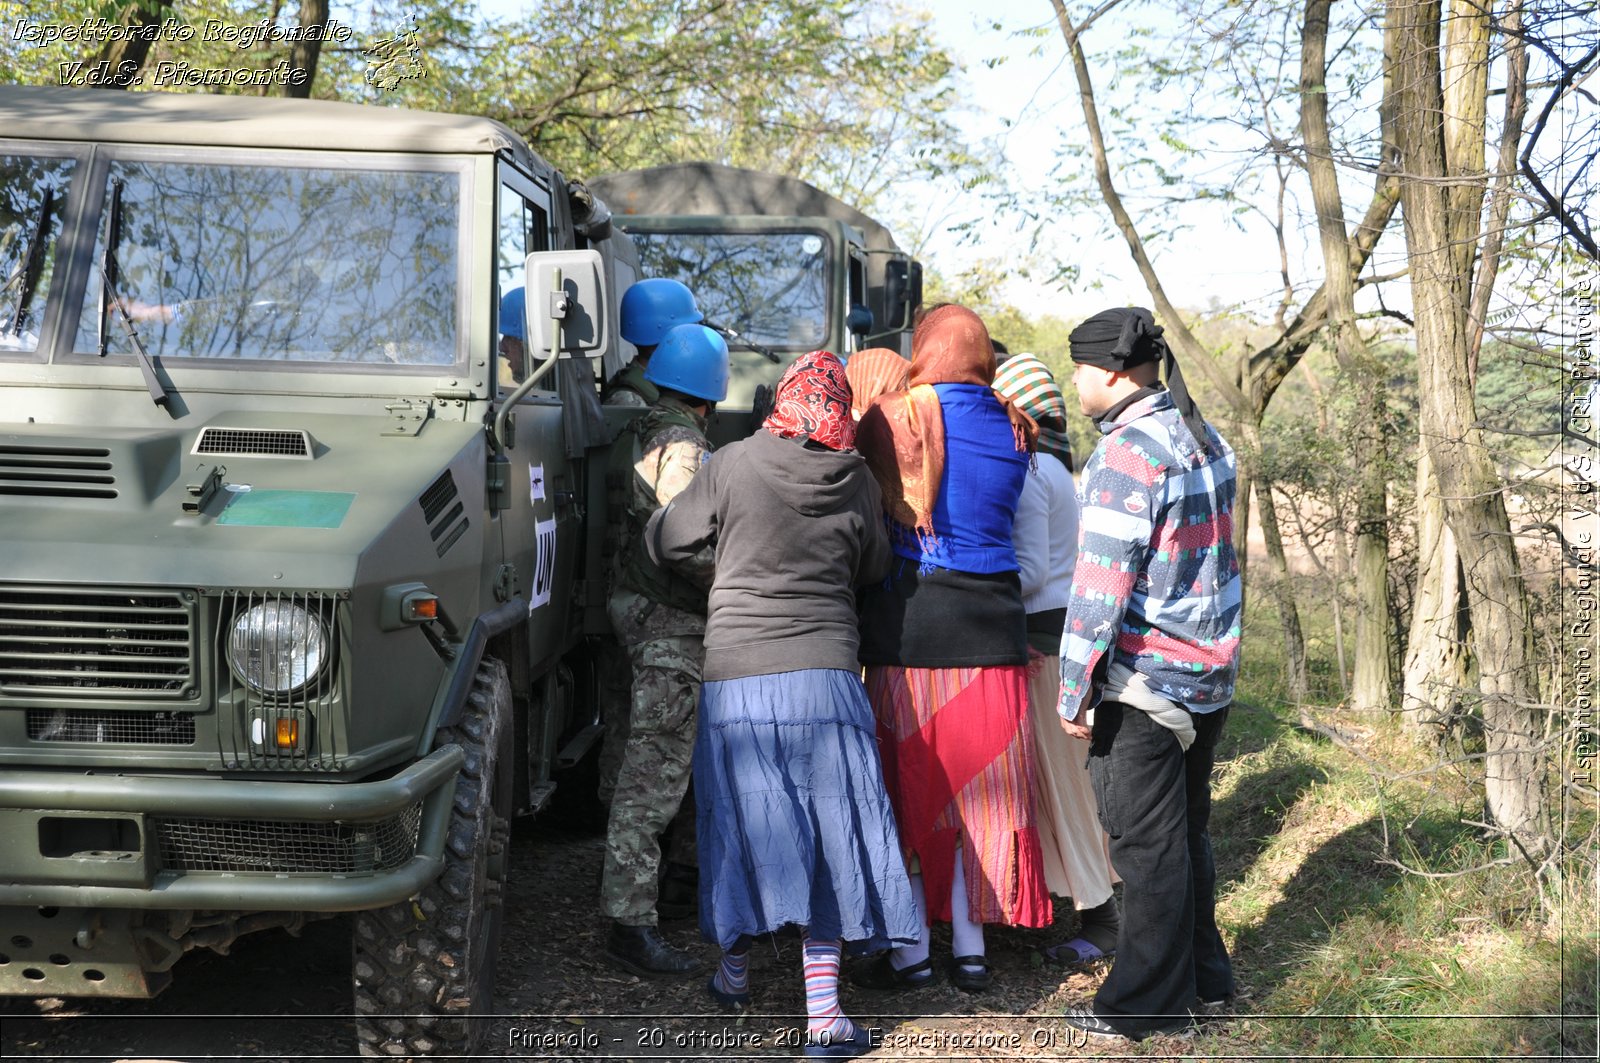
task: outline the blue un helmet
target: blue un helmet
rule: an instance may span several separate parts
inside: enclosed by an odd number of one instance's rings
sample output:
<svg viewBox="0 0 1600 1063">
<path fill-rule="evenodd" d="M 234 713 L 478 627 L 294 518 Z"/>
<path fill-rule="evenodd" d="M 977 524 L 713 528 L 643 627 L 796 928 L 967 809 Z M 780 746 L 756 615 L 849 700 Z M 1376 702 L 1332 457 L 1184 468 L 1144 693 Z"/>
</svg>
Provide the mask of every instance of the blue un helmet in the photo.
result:
<svg viewBox="0 0 1600 1063">
<path fill-rule="evenodd" d="M 701 322 L 703 318 L 689 289 L 678 281 L 661 278 L 650 278 L 633 283 L 625 292 L 620 306 L 620 330 L 623 338 L 637 347 L 650 347 L 660 344 L 667 331 L 675 326 Z"/>
<path fill-rule="evenodd" d="M 659 388 L 672 390 L 711 402 L 720 402 L 726 398 L 730 376 L 728 347 L 722 336 L 710 328 L 700 324 L 685 324 L 671 328 L 661 339 L 644 372 L 644 378 Z"/>
<path fill-rule="evenodd" d="M 502 298 L 499 309 L 499 331 L 502 336 L 519 340 L 525 340 L 525 290 L 521 286 L 507 292 Z"/>
</svg>

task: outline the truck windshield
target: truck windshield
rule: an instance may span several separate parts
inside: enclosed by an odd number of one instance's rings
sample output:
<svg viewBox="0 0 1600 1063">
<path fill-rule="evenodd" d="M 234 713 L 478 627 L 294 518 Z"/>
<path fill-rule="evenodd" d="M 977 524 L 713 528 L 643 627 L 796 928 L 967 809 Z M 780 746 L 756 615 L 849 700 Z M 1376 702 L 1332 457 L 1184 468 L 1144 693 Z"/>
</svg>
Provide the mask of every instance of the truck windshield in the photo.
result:
<svg viewBox="0 0 1600 1063">
<path fill-rule="evenodd" d="M 76 163 L 73 159 L 0 154 L 0 351 L 34 351 L 38 344 L 38 323 L 54 267 L 56 239 L 60 230 L 68 183 Z"/>
<path fill-rule="evenodd" d="M 120 223 L 113 232 L 109 209 L 103 209 L 74 347 L 81 355 L 97 353 L 106 278 L 149 353 L 167 358 L 274 360 L 444 366 L 456 362 L 460 177 L 458 173 L 118 161 L 109 166 L 108 188 L 120 188 Z M 105 330 L 108 353 L 130 354 L 133 346 L 120 320 Z"/>
<path fill-rule="evenodd" d="M 809 351 L 826 345 L 829 333 L 827 289 L 828 238 L 818 232 L 647 232 L 629 230 L 640 256 L 642 276 L 675 278 L 689 287 L 707 321 L 730 327 L 753 342 L 775 349 Z"/>
</svg>

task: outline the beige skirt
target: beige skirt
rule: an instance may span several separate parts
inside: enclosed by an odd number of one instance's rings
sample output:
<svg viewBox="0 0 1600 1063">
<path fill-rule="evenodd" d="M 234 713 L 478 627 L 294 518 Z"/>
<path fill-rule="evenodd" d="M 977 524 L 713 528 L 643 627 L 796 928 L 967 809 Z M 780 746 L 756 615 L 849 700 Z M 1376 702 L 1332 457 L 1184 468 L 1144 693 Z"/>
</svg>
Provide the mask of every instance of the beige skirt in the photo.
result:
<svg viewBox="0 0 1600 1063">
<path fill-rule="evenodd" d="M 1109 861 L 1108 840 L 1098 820 L 1095 798 L 1087 766 L 1089 742 L 1065 734 L 1056 711 L 1059 692 L 1059 660 L 1058 656 L 1032 656 L 1029 667 L 1030 714 L 1036 747 L 1035 820 L 1038 832 L 1047 888 L 1055 896 L 1070 897 L 1078 911 L 1098 906 L 1112 895 L 1112 884 L 1118 880 Z"/>
</svg>

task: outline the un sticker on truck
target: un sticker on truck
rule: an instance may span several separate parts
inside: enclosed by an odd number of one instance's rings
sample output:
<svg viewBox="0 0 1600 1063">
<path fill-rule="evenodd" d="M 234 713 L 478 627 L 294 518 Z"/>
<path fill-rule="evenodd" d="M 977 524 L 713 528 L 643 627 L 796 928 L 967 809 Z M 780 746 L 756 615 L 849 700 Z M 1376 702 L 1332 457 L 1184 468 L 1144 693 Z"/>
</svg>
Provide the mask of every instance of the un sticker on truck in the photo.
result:
<svg viewBox="0 0 1600 1063">
<path fill-rule="evenodd" d="M 536 522 L 536 551 L 535 568 L 529 608 L 530 613 L 535 609 L 550 602 L 553 589 L 557 541 L 556 520 L 552 519 Z"/>
</svg>

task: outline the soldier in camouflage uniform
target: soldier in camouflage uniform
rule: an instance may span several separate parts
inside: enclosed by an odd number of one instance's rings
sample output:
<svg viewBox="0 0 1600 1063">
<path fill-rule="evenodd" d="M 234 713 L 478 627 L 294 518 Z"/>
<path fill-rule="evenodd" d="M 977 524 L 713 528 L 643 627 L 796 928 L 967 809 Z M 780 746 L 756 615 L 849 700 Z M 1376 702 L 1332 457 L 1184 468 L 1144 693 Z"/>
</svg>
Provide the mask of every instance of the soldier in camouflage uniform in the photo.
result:
<svg viewBox="0 0 1600 1063">
<path fill-rule="evenodd" d="M 701 322 L 702 316 L 689 289 L 677 281 L 649 277 L 630 286 L 624 294 L 620 309 L 620 329 L 623 339 L 636 347 L 636 357 L 610 380 L 601 391 L 603 404 L 648 409 L 659 397 L 658 389 L 644 375 L 651 355 L 668 330 L 678 325 Z M 598 796 L 603 804 L 610 806 L 629 731 L 632 684 L 631 664 L 624 647 L 608 645 L 601 649 L 600 695 L 607 736 L 600 754 Z M 686 830 L 674 831 L 674 839 L 681 835 L 692 838 L 694 825 L 690 822 Z M 694 863 L 692 843 L 686 856 L 689 865 Z"/>
<path fill-rule="evenodd" d="M 688 785 L 702 666 L 707 593 L 712 573 L 711 557 L 668 571 L 651 562 L 640 537 L 648 516 L 683 490 L 711 453 L 705 419 L 711 405 L 726 396 L 728 365 L 727 345 L 715 332 L 699 324 L 675 326 L 660 340 L 644 376 L 659 389 L 659 397 L 619 440 L 617 453 L 631 459 L 625 518 L 608 609 L 617 636 L 628 651 L 633 671 L 631 726 L 612 798 L 601 890 L 601 910 L 614 921 L 605 950 L 609 960 L 639 975 L 683 975 L 698 969 L 698 959 L 663 942 L 656 929 L 660 849 L 658 837 L 681 806 Z"/>
</svg>

